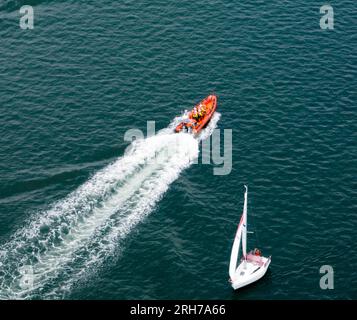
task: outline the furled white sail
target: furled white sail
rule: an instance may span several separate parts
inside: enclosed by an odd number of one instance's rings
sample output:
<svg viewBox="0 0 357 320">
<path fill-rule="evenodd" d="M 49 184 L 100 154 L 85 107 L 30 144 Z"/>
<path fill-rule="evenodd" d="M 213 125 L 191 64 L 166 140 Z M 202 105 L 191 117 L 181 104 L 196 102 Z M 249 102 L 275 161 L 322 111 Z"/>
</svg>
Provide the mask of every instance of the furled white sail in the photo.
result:
<svg viewBox="0 0 357 320">
<path fill-rule="evenodd" d="M 239 250 L 241 240 L 243 224 L 243 215 L 238 226 L 234 241 L 232 248 L 230 261 L 229 272 L 230 278 L 233 282 L 235 273 L 237 267 L 237 263 Z"/>
<path fill-rule="evenodd" d="M 244 202 L 243 214 L 242 233 L 242 246 L 243 256 L 245 260 L 247 256 L 246 252 L 247 244 L 247 201 L 248 189 L 246 185 L 245 187 L 246 191 L 245 189 Z"/>
<path fill-rule="evenodd" d="M 248 189 L 246 185 L 245 187 L 246 189 L 244 197 L 244 202 L 243 213 L 237 230 L 232 249 L 231 254 L 229 270 L 229 273 L 231 280 L 234 280 L 234 275 L 237 268 L 237 265 L 240 245 L 241 239 L 242 241 L 243 258 L 246 259 L 247 235 L 247 197 Z"/>
</svg>

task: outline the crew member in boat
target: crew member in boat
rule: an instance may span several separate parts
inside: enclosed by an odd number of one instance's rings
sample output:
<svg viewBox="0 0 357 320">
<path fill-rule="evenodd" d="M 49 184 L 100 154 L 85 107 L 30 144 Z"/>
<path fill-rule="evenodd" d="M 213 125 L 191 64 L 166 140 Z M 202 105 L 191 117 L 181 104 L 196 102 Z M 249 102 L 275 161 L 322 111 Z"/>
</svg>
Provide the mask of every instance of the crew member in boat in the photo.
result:
<svg viewBox="0 0 357 320">
<path fill-rule="evenodd" d="M 202 116 L 202 104 L 199 104 L 198 108 L 196 109 L 197 119 L 198 121 Z"/>
<path fill-rule="evenodd" d="M 253 251 L 253 254 L 256 256 L 261 256 L 261 251 L 259 249 L 255 248 Z"/>
<path fill-rule="evenodd" d="M 199 115 L 198 111 L 196 107 L 194 107 L 192 115 L 192 118 L 197 121 L 198 121 L 199 117 Z"/>
</svg>

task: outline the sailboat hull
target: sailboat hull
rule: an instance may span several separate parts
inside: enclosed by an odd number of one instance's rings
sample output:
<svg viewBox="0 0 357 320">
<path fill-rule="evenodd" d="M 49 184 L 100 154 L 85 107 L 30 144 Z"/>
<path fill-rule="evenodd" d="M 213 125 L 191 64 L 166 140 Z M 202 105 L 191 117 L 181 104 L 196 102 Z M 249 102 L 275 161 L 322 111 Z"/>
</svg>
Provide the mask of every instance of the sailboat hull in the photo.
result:
<svg viewBox="0 0 357 320">
<path fill-rule="evenodd" d="M 242 260 L 235 272 L 232 280 L 232 288 L 235 290 L 241 288 L 257 281 L 263 277 L 268 269 L 271 261 L 271 257 L 268 258 L 264 257 L 259 257 L 260 261 L 259 262 L 247 260 Z"/>
</svg>

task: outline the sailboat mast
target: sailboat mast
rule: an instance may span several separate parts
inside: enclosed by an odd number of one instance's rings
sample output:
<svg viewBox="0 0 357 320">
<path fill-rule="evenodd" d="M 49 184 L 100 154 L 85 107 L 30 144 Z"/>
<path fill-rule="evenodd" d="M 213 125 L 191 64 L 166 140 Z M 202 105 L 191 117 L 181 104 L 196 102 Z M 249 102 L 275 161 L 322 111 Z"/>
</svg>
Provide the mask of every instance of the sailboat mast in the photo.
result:
<svg viewBox="0 0 357 320">
<path fill-rule="evenodd" d="M 247 200 L 248 192 L 248 188 L 245 184 L 244 204 L 243 211 L 243 219 L 242 238 L 242 246 L 243 256 L 246 261 L 247 253 L 246 255 L 247 245 Z"/>
</svg>

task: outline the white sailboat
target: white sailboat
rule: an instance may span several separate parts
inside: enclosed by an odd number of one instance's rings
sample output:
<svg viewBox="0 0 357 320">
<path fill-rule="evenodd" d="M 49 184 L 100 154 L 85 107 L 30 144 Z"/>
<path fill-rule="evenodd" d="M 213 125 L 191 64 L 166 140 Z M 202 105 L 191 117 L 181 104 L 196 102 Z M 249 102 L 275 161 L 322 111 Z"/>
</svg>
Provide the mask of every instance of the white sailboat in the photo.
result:
<svg viewBox="0 0 357 320">
<path fill-rule="evenodd" d="M 230 281 L 234 290 L 238 289 L 254 282 L 258 280 L 264 276 L 271 262 L 271 257 L 263 257 L 258 249 L 255 249 L 247 254 L 247 203 L 248 189 L 246 185 L 245 187 L 244 204 L 243 213 L 237 230 L 232 249 L 231 254 L 229 270 Z M 242 241 L 242 257 L 237 268 L 240 244 Z"/>
</svg>

